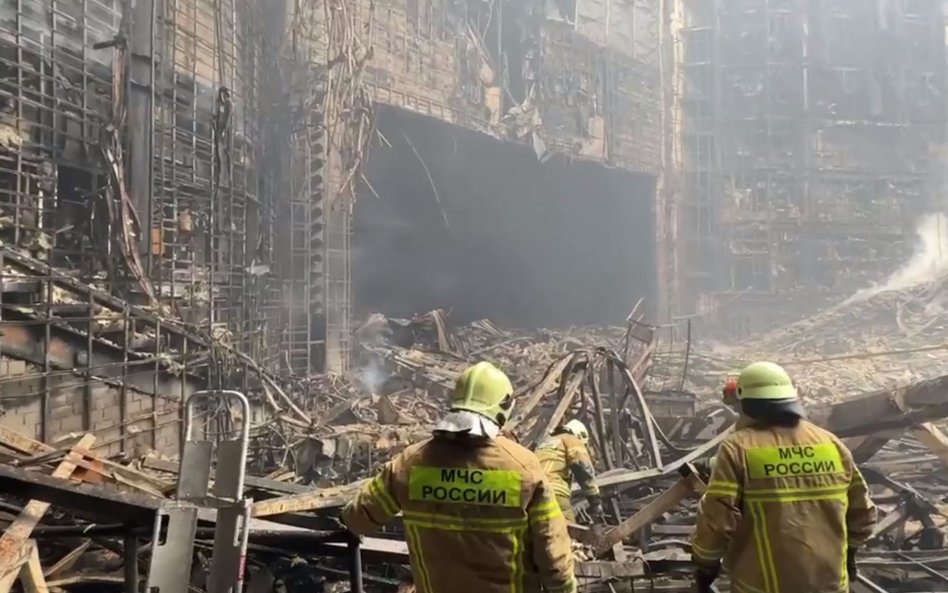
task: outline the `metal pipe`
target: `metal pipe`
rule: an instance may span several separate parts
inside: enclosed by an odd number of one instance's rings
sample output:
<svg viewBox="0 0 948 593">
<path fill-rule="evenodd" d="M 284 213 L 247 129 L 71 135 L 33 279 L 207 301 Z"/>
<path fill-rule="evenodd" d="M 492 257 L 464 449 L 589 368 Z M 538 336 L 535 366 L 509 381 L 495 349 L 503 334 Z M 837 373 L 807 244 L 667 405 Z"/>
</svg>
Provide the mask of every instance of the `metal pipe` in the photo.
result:
<svg viewBox="0 0 948 593">
<path fill-rule="evenodd" d="M 351 533 L 348 542 L 349 561 L 350 593 L 364 593 L 360 539 Z"/>
<path fill-rule="evenodd" d="M 124 566 L 124 587 L 125 593 L 138 593 L 139 577 L 139 564 L 138 560 L 139 544 L 138 538 L 134 531 L 134 528 L 126 529 L 124 540 L 124 552 L 123 556 Z"/>
<path fill-rule="evenodd" d="M 886 590 L 873 582 L 863 575 L 857 574 L 855 581 L 863 586 L 873 593 L 890 593 Z"/>
</svg>

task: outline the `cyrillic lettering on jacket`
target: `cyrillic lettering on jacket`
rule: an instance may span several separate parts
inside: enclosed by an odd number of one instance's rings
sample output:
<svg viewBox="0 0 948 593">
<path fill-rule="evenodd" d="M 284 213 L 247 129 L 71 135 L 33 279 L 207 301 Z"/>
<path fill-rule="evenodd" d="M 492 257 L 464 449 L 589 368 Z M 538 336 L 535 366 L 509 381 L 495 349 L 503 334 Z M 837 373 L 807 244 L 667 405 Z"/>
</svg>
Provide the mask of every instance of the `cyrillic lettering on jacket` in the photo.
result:
<svg viewBox="0 0 948 593">
<path fill-rule="evenodd" d="M 519 472 L 508 470 L 491 470 L 416 466 L 411 468 L 409 479 L 409 498 L 413 501 L 459 504 L 466 504 L 514 507 L 521 507 L 521 476 Z"/>
<path fill-rule="evenodd" d="M 840 454 L 835 443 L 825 443 L 780 447 L 767 447 L 750 449 L 746 451 L 748 472 L 751 479 L 766 479 L 786 477 L 805 476 L 846 473 Z"/>
</svg>

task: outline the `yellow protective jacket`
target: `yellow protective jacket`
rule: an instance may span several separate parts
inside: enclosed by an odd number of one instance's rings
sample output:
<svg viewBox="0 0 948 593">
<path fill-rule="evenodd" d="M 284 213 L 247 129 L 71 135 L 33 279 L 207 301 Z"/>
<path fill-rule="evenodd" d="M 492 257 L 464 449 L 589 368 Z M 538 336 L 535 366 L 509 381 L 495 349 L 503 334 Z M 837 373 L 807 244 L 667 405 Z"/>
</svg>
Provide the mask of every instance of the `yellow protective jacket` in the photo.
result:
<svg viewBox="0 0 948 593">
<path fill-rule="evenodd" d="M 708 487 L 700 501 L 696 529 L 692 544 L 693 559 L 698 565 L 716 566 L 722 558 L 731 578 L 733 593 L 844 593 L 849 591 L 846 566 L 847 548 L 857 548 L 870 537 L 875 524 L 876 512 L 863 477 L 854 463 L 851 453 L 834 434 L 802 420 L 796 427 L 742 427 L 724 440 L 716 455 Z"/>
<path fill-rule="evenodd" d="M 594 480 L 595 473 L 588 449 L 577 437 L 567 432 L 550 436 L 536 448 L 536 455 L 567 520 L 574 521 L 575 517 L 571 502 L 571 483 L 574 479 L 580 487 L 582 494 L 588 498 L 599 496 L 599 489 Z"/>
<path fill-rule="evenodd" d="M 503 436 L 490 440 L 437 437 L 411 446 L 395 458 L 344 508 L 342 519 L 350 530 L 358 534 L 368 534 L 401 513 L 404 522 L 413 574 L 418 593 L 536 593 L 542 590 L 551 593 L 575 593 L 576 587 L 568 528 L 533 453 Z"/>
</svg>

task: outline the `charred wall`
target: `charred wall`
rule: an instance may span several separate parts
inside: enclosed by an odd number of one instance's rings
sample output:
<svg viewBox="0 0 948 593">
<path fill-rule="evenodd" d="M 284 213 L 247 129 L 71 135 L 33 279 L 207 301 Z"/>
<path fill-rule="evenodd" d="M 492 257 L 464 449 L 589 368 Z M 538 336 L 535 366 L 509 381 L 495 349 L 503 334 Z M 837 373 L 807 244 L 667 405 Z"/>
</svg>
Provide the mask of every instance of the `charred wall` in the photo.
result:
<svg viewBox="0 0 948 593">
<path fill-rule="evenodd" d="M 371 188 L 363 187 L 356 205 L 353 253 L 355 304 L 360 313 L 377 311 L 406 316 L 439 307 L 450 307 L 454 318 L 470 320 L 486 317 L 523 327 L 621 322 L 638 298 L 651 299 L 655 294 L 653 207 L 654 177 L 557 157 L 540 164 L 530 147 L 500 142 L 485 135 L 463 131 L 430 119 L 388 109 L 379 111 L 378 129 L 389 143 L 375 147 L 365 173 Z"/>
<path fill-rule="evenodd" d="M 366 72 L 376 101 L 508 139 L 586 159 L 610 163 L 634 171 L 657 172 L 659 161 L 660 128 L 659 91 L 658 2 L 651 0 L 603 0 L 563 4 L 573 9 L 565 11 L 557 3 L 540 0 L 494 2 L 435 0 L 387 0 L 374 3 L 371 38 L 375 52 Z"/>
<path fill-rule="evenodd" d="M 350 266 L 355 266 L 361 309 L 390 306 L 406 311 L 433 302 L 525 323 L 593 320 L 592 310 L 609 322 L 624 314 L 637 294 L 652 294 L 654 258 L 654 176 L 659 164 L 657 1 L 609 0 L 581 3 L 568 15 L 546 1 L 345 0 L 345 12 L 322 0 L 294 3 L 270 0 L 23 0 L 0 7 L 0 349 L 0 422 L 47 440 L 75 430 L 95 430 L 111 452 L 139 447 L 174 448 L 182 398 L 205 385 L 258 391 L 261 372 L 307 374 L 327 367 L 330 356 L 344 369 L 351 313 Z M 460 243 L 435 235 L 437 277 L 467 266 L 483 281 L 439 289 L 408 264 L 425 249 L 406 244 L 406 257 L 382 250 L 368 262 L 352 258 L 352 209 L 365 214 L 367 246 L 386 236 L 383 206 L 411 230 L 393 241 L 431 231 L 427 178 L 418 176 L 418 160 L 395 134 L 396 150 L 380 150 L 377 174 L 390 179 L 392 167 L 413 167 L 415 178 L 393 181 L 392 204 L 351 190 L 370 133 L 373 104 L 427 115 L 428 119 L 401 119 L 439 186 L 458 219 Z M 372 265 L 385 259 L 415 281 L 392 303 L 371 300 L 394 291 L 372 286 Z M 560 228 L 601 229 L 608 253 Z M 480 291 L 495 274 L 503 278 L 511 299 Z M 447 149 L 456 143 L 481 165 L 468 168 Z M 460 244 L 470 253 L 494 253 L 492 262 L 466 262 Z M 432 118 L 454 130 L 432 132 Z M 520 253 L 516 267 L 502 253 Z"/>
<path fill-rule="evenodd" d="M 156 15 L 145 35 L 127 3 L 116 0 L 25 0 L 0 6 L 0 240 L 0 353 L 0 423 L 46 441 L 76 431 L 94 431 L 110 454 L 150 447 L 173 453 L 180 439 L 180 402 L 197 388 L 222 384 L 248 390 L 250 373 L 222 352 L 243 351 L 270 369 L 280 366 L 282 287 L 273 272 L 282 256 L 271 241 L 277 192 L 273 191 L 274 169 L 264 163 L 260 79 L 265 59 L 282 37 L 261 25 L 264 3 L 251 0 L 136 2 L 138 10 Z"/>
<path fill-rule="evenodd" d="M 944 142 L 944 38 L 940 2 L 923 0 L 902 3 L 853 0 L 696 2 L 684 1 L 685 24 L 682 30 L 684 212 L 682 228 L 693 308 L 733 331 L 750 331 L 774 323 L 774 309 L 789 319 L 821 303 L 837 301 L 893 271 L 911 251 L 916 220 L 932 202 L 925 178 L 939 165 L 933 148 Z"/>
<path fill-rule="evenodd" d="M 401 109 L 532 148 L 537 160 L 559 155 L 655 175 L 659 171 L 661 138 L 659 44 L 660 3 L 654 0 L 604 0 L 561 4 L 539 0 L 483 2 L 478 0 L 346 0 L 344 10 L 326 9 L 334 4 L 325 2 L 297 3 L 288 19 L 290 48 L 330 67 L 323 77 L 318 71 L 307 76 L 312 111 L 300 117 L 310 131 L 324 118 L 335 122 L 332 112 L 333 92 L 355 86 L 349 80 L 330 82 L 340 70 L 351 64 L 375 104 Z M 297 134 L 293 140 L 298 169 L 309 173 L 291 175 L 291 242 L 294 255 L 316 245 L 308 267 L 292 265 L 292 318 L 288 328 L 293 369 L 318 368 L 320 359 L 336 371 L 345 367 L 351 294 L 351 217 L 352 201 L 356 198 L 346 180 L 356 179 L 340 162 L 360 162 L 364 143 L 336 149 L 359 135 L 364 128 L 358 123 L 347 133 L 338 125 L 326 126 L 327 134 Z M 346 105 L 337 113 L 360 114 L 362 105 Z M 329 183 L 299 182 L 305 177 Z"/>
</svg>

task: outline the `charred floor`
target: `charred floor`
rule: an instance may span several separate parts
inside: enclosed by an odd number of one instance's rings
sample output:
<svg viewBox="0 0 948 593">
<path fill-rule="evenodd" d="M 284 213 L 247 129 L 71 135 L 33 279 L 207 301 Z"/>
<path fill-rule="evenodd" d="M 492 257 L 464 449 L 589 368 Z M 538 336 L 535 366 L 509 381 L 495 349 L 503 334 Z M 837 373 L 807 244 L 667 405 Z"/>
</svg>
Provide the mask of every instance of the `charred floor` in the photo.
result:
<svg viewBox="0 0 948 593">
<path fill-rule="evenodd" d="M 570 417 L 586 421 L 607 519 L 593 526 L 579 498 L 570 531 L 580 591 L 689 591 L 695 506 L 708 481 L 700 469 L 733 425 L 734 413 L 719 401 L 723 380 L 751 360 L 770 359 L 791 370 L 814 422 L 847 439 L 882 511 L 852 590 L 915 593 L 948 589 L 945 534 L 948 392 L 944 185 L 946 20 L 942 1 L 792 0 L 11 0 L 0 5 L 0 571 L 0 591 L 252 592 L 412 591 L 403 523 L 358 544 L 337 529 L 339 510 L 385 461 L 431 432 L 465 366 L 486 359 L 505 371 L 515 386 L 515 414 L 505 429 L 530 448 Z M 239 551 L 237 532 L 247 536 L 246 568 Z"/>
</svg>

